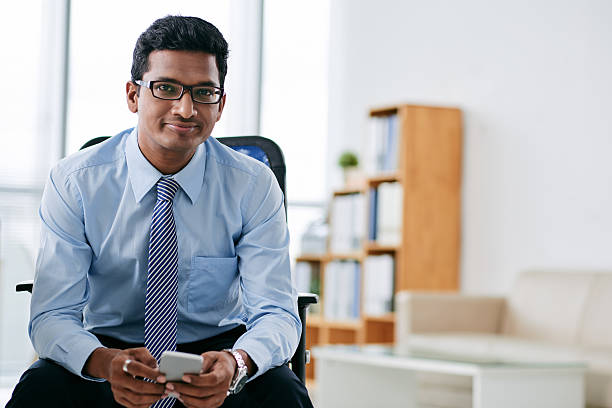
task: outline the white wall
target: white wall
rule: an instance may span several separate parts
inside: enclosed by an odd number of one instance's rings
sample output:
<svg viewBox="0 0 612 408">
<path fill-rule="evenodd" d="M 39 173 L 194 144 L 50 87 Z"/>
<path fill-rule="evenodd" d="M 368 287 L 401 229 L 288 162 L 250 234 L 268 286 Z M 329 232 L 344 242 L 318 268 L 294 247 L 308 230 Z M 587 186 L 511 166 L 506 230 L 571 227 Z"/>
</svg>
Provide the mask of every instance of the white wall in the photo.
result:
<svg viewBox="0 0 612 408">
<path fill-rule="evenodd" d="M 461 275 L 462 289 L 468 292 L 504 293 L 509 290 L 518 272 L 532 268 L 549 267 L 612 269 L 612 2 L 606 0 L 572 1 L 539 0 L 487 1 L 472 0 L 452 1 L 335 0 L 331 2 L 330 84 L 328 166 L 335 176 L 328 187 L 332 188 L 339 181 L 335 163 L 339 151 L 361 142 L 365 135 L 367 111 L 370 107 L 402 102 L 457 106 L 464 111 L 463 219 Z"/>
</svg>

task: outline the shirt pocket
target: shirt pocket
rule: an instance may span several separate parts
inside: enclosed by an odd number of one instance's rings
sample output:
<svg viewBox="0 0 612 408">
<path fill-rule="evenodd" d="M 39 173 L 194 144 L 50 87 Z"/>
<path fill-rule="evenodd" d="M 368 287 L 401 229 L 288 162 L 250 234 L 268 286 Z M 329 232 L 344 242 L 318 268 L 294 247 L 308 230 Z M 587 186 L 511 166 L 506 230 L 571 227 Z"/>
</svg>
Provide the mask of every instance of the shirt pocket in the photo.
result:
<svg viewBox="0 0 612 408">
<path fill-rule="evenodd" d="M 191 270 L 188 287 L 188 311 L 202 311 L 218 309 L 231 302 L 235 302 L 236 298 L 235 294 L 238 290 L 238 282 L 237 257 L 220 258 L 216 258 L 200 256 L 193 256 L 192 261 Z"/>
</svg>

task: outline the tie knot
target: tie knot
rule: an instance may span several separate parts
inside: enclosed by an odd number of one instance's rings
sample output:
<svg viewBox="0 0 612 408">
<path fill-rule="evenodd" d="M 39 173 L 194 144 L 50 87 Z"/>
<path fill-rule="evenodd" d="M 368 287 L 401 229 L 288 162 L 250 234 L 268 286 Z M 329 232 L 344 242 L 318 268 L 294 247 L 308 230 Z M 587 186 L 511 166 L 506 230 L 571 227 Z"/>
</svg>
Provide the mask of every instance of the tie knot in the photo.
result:
<svg viewBox="0 0 612 408">
<path fill-rule="evenodd" d="M 166 177 L 162 177 L 157 183 L 157 199 L 164 201 L 172 201 L 179 187 L 177 181 L 172 178 Z"/>
</svg>

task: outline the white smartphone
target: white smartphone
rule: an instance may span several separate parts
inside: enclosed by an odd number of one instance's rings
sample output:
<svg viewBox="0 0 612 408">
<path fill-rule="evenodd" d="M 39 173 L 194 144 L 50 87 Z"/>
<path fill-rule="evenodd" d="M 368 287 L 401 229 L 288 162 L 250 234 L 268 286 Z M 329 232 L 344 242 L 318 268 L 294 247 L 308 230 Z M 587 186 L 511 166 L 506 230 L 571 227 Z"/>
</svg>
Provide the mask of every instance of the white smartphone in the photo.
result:
<svg viewBox="0 0 612 408">
<path fill-rule="evenodd" d="M 175 351 L 164 351 L 160 359 L 160 365 L 159 363 L 160 372 L 165 375 L 168 381 L 180 381 L 184 374 L 199 374 L 201 371 L 203 363 L 203 357 L 199 355 Z"/>
</svg>

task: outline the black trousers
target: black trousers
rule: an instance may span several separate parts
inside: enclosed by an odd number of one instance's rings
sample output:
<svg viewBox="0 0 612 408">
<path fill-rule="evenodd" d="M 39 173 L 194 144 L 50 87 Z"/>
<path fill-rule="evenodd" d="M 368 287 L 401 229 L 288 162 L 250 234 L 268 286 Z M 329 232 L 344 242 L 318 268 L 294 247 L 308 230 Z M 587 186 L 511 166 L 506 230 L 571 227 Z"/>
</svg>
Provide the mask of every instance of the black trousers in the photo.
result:
<svg viewBox="0 0 612 408">
<path fill-rule="evenodd" d="M 90 381 L 77 376 L 50 360 L 39 359 L 21 377 L 6 408 L 54 407 L 71 408 L 92 408 L 121 407 L 114 399 L 109 383 Z M 248 383 L 239 394 L 227 396 L 222 408 L 260 408 L 276 407 L 281 408 L 297 407 L 313 407 L 305 387 L 287 366 L 283 365 L 271 369 Z M 207 351 L 218 351 L 232 347 L 239 336 L 245 332 L 244 325 L 211 338 L 196 342 L 177 345 L 179 351 L 200 354 Z M 143 345 L 126 343 L 106 336 L 97 335 L 101 342 L 108 347 L 124 349 L 138 347 Z M 174 408 L 183 408 L 182 404 L 177 400 Z"/>
</svg>

